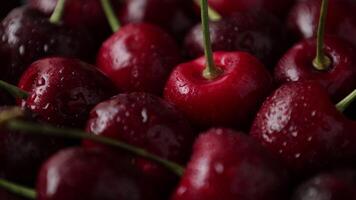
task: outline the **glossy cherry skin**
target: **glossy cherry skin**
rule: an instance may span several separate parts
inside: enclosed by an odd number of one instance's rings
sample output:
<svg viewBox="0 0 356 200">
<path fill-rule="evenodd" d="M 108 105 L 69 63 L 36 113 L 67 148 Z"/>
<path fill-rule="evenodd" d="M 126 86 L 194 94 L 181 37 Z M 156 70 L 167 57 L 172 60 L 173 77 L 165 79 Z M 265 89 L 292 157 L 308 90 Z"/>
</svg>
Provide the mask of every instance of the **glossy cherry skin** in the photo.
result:
<svg viewBox="0 0 356 200">
<path fill-rule="evenodd" d="M 175 42 L 169 35 L 159 28 L 155 26 L 147 24 L 131 24 L 121 28 L 121 29 L 104 42 L 97 56 L 97 65 L 103 72 L 107 74 L 120 90 L 126 92 L 147 92 L 157 94 L 162 94 L 164 85 L 171 71 L 181 60 L 178 48 Z"/>
<path fill-rule="evenodd" d="M 212 80 L 205 79 L 202 75 L 206 65 L 206 61 L 205 56 L 190 62 L 178 65 L 172 73 L 166 85 L 164 95 L 165 99 L 175 105 L 196 125 L 203 127 L 208 127 L 217 126 L 246 128 L 252 119 L 260 104 L 269 93 L 272 86 L 272 80 L 268 72 L 262 64 L 254 57 L 249 54 L 242 52 L 218 52 L 213 55 L 216 66 L 222 70 L 222 74 Z"/>
<path fill-rule="evenodd" d="M 1 2 L 0 19 L 1 19 L 7 15 L 8 13 L 9 12 L 14 8 L 20 5 L 20 1 L 18 0 L 13 0 L 9 1 L 5 1 Z"/>
<path fill-rule="evenodd" d="M 150 200 L 159 199 L 154 195 L 155 190 L 135 168 L 129 161 L 113 155 L 109 153 L 97 150 L 90 150 L 78 148 L 64 150 L 59 152 L 51 158 L 43 165 L 39 175 L 37 184 L 38 200 L 77 200 L 81 199 L 90 200 Z"/>
<path fill-rule="evenodd" d="M 5 178 L 14 182 L 23 184 L 32 185 L 36 179 L 36 175 L 42 163 L 46 160 L 53 154 L 60 149 L 65 147 L 70 144 L 63 140 L 57 138 L 53 138 L 44 136 L 38 136 L 27 134 L 23 132 L 16 132 L 5 129 L 3 126 L 0 130 L 0 177 Z M 23 119 L 32 121 L 36 117 L 29 113 L 25 113 L 27 114 Z M 2 107 L 0 112 L 9 108 Z"/>
<path fill-rule="evenodd" d="M 221 14 L 225 16 L 227 16 L 237 12 L 241 12 L 259 10 L 264 9 L 276 15 L 281 16 L 285 15 L 293 4 L 295 0 L 208 0 L 209 5 L 215 10 L 219 12 Z"/>
<path fill-rule="evenodd" d="M 344 98 L 356 88 L 356 60 L 355 58 L 356 52 L 353 48 L 353 46 L 338 38 L 329 36 L 324 39 L 325 54 L 331 59 L 332 63 L 328 70 L 322 71 L 317 70 L 313 65 L 313 61 L 316 56 L 316 39 L 307 39 L 297 44 L 293 47 L 284 55 L 276 66 L 274 76 L 277 81 L 281 84 L 288 82 L 310 80 L 314 80 L 320 83 L 328 92 L 334 101 L 336 102 Z"/>
<path fill-rule="evenodd" d="M 286 170 L 279 166 L 271 156 L 259 145 L 250 138 L 242 133 L 226 129 L 211 129 L 199 137 L 195 143 L 192 157 L 187 167 L 179 185 L 174 194 L 171 200 L 214 200 L 218 199 L 229 200 L 234 200 L 238 199 L 245 200 L 274 200 L 285 199 L 285 190 L 288 186 L 288 180 Z"/>
<path fill-rule="evenodd" d="M 296 82 L 283 85 L 278 89 L 266 100 L 258 113 L 251 130 L 251 135 L 268 150 L 272 153 L 288 166 L 291 170 L 300 175 L 308 175 L 318 170 L 328 168 L 345 164 L 354 160 L 355 150 L 354 144 L 356 136 L 353 132 L 355 126 L 337 110 L 335 105 L 331 101 L 326 91 L 316 82 Z"/>
<path fill-rule="evenodd" d="M 292 200 L 307 200 L 311 199 L 316 200 L 356 200 L 356 194 L 355 190 L 356 184 L 356 175 L 355 171 L 349 170 L 341 170 L 335 172 L 327 173 L 323 173 L 316 176 L 299 186 L 293 196 Z"/>
<path fill-rule="evenodd" d="M 356 2 L 353 0 L 330 0 L 329 3 L 328 14 L 326 22 L 326 34 L 336 35 L 348 41 L 356 46 L 356 39 L 354 36 L 356 33 L 356 18 L 354 17 L 354 13 L 356 9 Z M 316 36 L 320 13 L 321 0 L 303 0 L 296 3 L 289 15 L 288 22 L 287 22 L 289 30 L 298 38 L 308 38 Z"/>
<path fill-rule="evenodd" d="M 177 109 L 162 99 L 149 94 L 141 93 L 131 93 L 129 94 L 121 94 L 109 100 L 99 104 L 92 110 L 88 121 L 86 130 L 96 135 L 113 138 L 143 148 L 150 152 L 172 161 L 176 162 L 180 164 L 185 164 L 189 158 L 195 137 L 195 135 L 187 121 Z M 175 183 L 175 179 L 174 175 L 156 164 L 146 160 L 135 157 L 133 161 L 138 168 L 145 174 L 157 180 L 157 190 L 173 186 L 171 182 Z M 91 148 L 104 146 L 89 141 L 85 141 L 84 146 Z"/>
<path fill-rule="evenodd" d="M 210 21 L 210 32 L 213 51 L 245 51 L 257 57 L 266 65 L 270 68 L 274 67 L 275 63 L 282 53 L 283 48 L 284 34 L 282 30 L 282 26 L 278 19 L 272 15 L 266 12 L 244 12 L 236 13 L 228 17 L 226 17 L 218 21 Z M 204 55 L 204 46 L 202 28 L 200 24 L 194 27 L 188 34 L 185 39 L 185 48 L 190 57 L 195 58 Z"/>
<path fill-rule="evenodd" d="M 53 57 L 36 61 L 30 66 L 22 76 L 18 86 L 29 93 L 29 97 L 22 101 L 22 106 L 37 114 L 38 119 L 59 126 L 83 127 L 89 115 L 90 110 L 96 105 L 102 101 L 108 99 L 116 94 L 114 87 L 109 79 L 93 66 L 76 59 L 63 58 L 57 57 Z"/>
<path fill-rule="evenodd" d="M 38 59 L 52 55 L 79 58 L 86 60 L 91 61 L 96 51 L 91 36 L 85 31 L 77 29 L 72 29 L 62 26 L 58 26 L 50 23 L 47 17 L 41 13 L 25 7 L 21 7 L 13 10 L 0 24 L 0 52 L 1 72 L 0 79 L 8 81 L 12 83 L 17 83 L 17 81 L 20 76 L 30 64 Z"/>
<path fill-rule="evenodd" d="M 198 18 L 195 14 L 194 9 L 194 5 L 193 1 L 187 0 L 128 0 L 123 2 L 123 4 L 118 12 L 119 17 L 122 23 L 126 24 L 137 23 L 141 23 L 145 22 L 150 23 L 157 25 L 161 27 L 174 36 L 178 39 L 183 38 L 187 31 L 196 23 Z"/>
</svg>

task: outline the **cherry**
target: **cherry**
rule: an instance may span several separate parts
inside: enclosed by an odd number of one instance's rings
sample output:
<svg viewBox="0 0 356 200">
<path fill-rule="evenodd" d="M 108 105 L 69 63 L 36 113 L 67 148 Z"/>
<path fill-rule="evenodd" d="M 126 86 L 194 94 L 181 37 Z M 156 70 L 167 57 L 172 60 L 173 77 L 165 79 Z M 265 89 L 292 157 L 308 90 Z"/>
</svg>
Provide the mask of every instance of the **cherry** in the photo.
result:
<svg viewBox="0 0 356 200">
<path fill-rule="evenodd" d="M 284 33 L 283 34 L 281 24 L 277 18 L 267 12 L 242 12 L 236 13 L 230 16 L 217 21 L 210 21 L 210 27 L 212 47 L 214 51 L 245 51 L 250 53 L 263 61 L 263 63 L 269 66 L 274 66 L 283 49 Z M 185 48 L 190 57 L 196 57 L 204 55 L 204 43 L 202 35 L 203 34 L 201 25 L 197 25 L 187 34 L 185 41 Z"/>
<path fill-rule="evenodd" d="M 354 143 L 356 138 L 352 131 L 355 127 L 350 120 L 343 116 L 341 112 L 348 106 L 355 94 L 338 104 L 338 109 L 333 105 L 325 89 L 316 82 L 308 81 L 304 82 L 295 82 L 284 85 L 279 88 L 266 100 L 258 113 L 251 129 L 251 135 L 260 143 L 287 165 L 291 170 L 300 175 L 308 175 L 320 169 L 325 169 L 347 163 L 352 162 L 355 152 Z"/>
<path fill-rule="evenodd" d="M 330 0 L 330 10 L 333 12 L 329 12 L 327 16 L 326 33 L 329 34 L 336 35 L 342 38 L 355 45 L 356 45 L 356 38 L 352 36 L 356 34 L 356 20 L 354 16 L 354 12 L 356 9 L 356 5 L 355 1 L 351 0 Z M 309 0 L 307 1 L 298 1 L 293 8 L 289 15 L 288 26 L 291 32 L 298 38 L 309 38 L 317 35 L 318 21 L 320 13 L 320 8 L 322 0 Z"/>
<path fill-rule="evenodd" d="M 259 10 L 264 9 L 276 15 L 281 16 L 285 15 L 293 4 L 295 0 L 239 0 L 210 0 L 208 1 L 210 5 L 210 6 L 221 14 L 225 16 L 230 15 L 237 12 L 243 12 L 248 11 Z"/>
<path fill-rule="evenodd" d="M 155 190 L 139 172 L 135 168 L 129 161 L 102 151 L 96 150 L 90 150 L 78 148 L 74 148 L 61 151 L 48 160 L 43 166 L 39 174 L 37 186 L 37 200 L 76 200 L 80 199 L 91 200 L 116 200 L 120 199 L 131 200 L 143 200 L 158 199 L 155 193 Z"/>
<path fill-rule="evenodd" d="M 6 80 L 12 83 L 16 83 L 19 77 L 30 63 L 38 59 L 52 55 L 80 58 L 86 60 L 91 60 L 95 51 L 96 51 L 91 38 L 86 31 L 75 29 L 71 29 L 61 25 L 56 25 L 51 23 L 46 16 L 37 11 L 25 7 L 21 7 L 13 10 L 0 24 L 0 60 L 2 64 L 2 72 L 0 76 L 0 80 Z"/>
<path fill-rule="evenodd" d="M 286 171 L 278 165 L 270 155 L 260 146 L 250 138 L 242 133 L 236 132 L 226 129 L 211 129 L 199 137 L 194 146 L 194 151 L 192 157 L 177 189 L 171 200 L 215 200 L 217 199 L 230 200 L 242 199 L 247 200 L 271 200 L 284 199 L 286 190 L 288 184 Z"/>
<path fill-rule="evenodd" d="M 94 106 L 100 102 L 109 98 L 115 94 L 115 90 L 110 80 L 93 66 L 76 59 L 63 58 L 57 57 L 52 57 L 39 60 L 33 63 L 22 76 L 19 84 L 19 88 L 29 93 L 28 98 L 22 101 L 22 106 L 37 114 L 37 118 L 42 121 L 61 126 L 83 127 L 86 121 L 90 111 Z"/>
<path fill-rule="evenodd" d="M 99 136 L 103 136 L 126 142 L 132 145 L 138 146 L 164 158 L 183 164 L 188 160 L 195 135 L 187 122 L 179 112 L 172 106 L 163 100 L 155 96 L 143 93 L 132 93 L 130 94 L 121 94 L 96 106 L 92 111 L 87 124 L 87 131 Z M 170 175 L 159 166 L 149 161 L 136 157 L 135 162 L 139 169 L 145 174 L 159 180 L 161 187 L 167 187 L 167 183 L 162 183 L 162 179 L 172 179 Z M 90 148 L 97 147 L 102 147 L 102 145 L 88 141 L 86 141 L 85 146 Z"/>
<path fill-rule="evenodd" d="M 190 62 L 178 65 L 173 71 L 166 85 L 164 93 L 165 99 L 175 105 L 196 125 L 201 127 L 220 126 L 237 127 L 248 126 L 250 120 L 253 116 L 257 106 L 269 92 L 272 84 L 272 80 L 268 72 L 262 64 L 254 57 L 246 53 L 240 52 L 218 52 L 213 54 L 210 39 L 208 19 L 208 8 L 206 0 L 202 0 L 201 4 L 202 14 L 202 24 L 204 36 L 205 56 Z"/>
<path fill-rule="evenodd" d="M 0 133 L 0 177 L 8 178 L 8 179 L 30 185 L 34 183 L 35 178 L 41 164 L 54 153 L 60 149 L 70 144 L 61 139 L 57 139 L 47 136 L 26 135 L 26 131 L 12 131 L 1 126 Z M 12 108 L 6 108 L 2 107 L 0 115 L 2 120 L 9 114 L 6 112 L 13 112 Z M 22 117 L 28 120 L 33 120 L 34 116 L 29 113 L 24 113 Z M 18 107 L 15 112 L 21 112 Z"/>
<path fill-rule="evenodd" d="M 6 16 L 10 10 L 11 11 L 14 8 L 20 5 L 20 1 L 18 0 L 13 0 L 9 1 L 5 1 L 1 2 L 0 18 L 0 19 Z"/>
<path fill-rule="evenodd" d="M 163 28 L 173 35 L 178 39 L 183 37 L 186 33 L 195 23 L 197 21 L 194 12 L 194 5 L 193 1 L 187 0 L 164 0 L 166 1 L 158 0 L 125 0 L 118 13 L 120 19 L 124 24 L 135 23 L 140 23 L 145 22 L 155 24 Z"/>
<path fill-rule="evenodd" d="M 327 173 L 323 173 L 318 175 L 307 181 L 298 187 L 292 199 L 295 200 L 305 200 L 309 199 L 318 200 L 356 200 L 356 194 L 355 190 L 356 184 L 355 179 L 356 181 L 356 175 L 355 171 L 349 170 L 341 170 L 335 172 Z"/>
<path fill-rule="evenodd" d="M 173 67 L 181 60 L 178 48 L 174 41 L 169 35 L 159 28 L 155 26 L 147 24 L 131 24 L 121 28 L 107 40 L 105 41 L 98 54 L 97 59 L 97 65 L 102 71 L 106 73 L 121 91 L 128 92 L 148 92 L 156 94 L 161 94 L 165 83 Z"/>
</svg>

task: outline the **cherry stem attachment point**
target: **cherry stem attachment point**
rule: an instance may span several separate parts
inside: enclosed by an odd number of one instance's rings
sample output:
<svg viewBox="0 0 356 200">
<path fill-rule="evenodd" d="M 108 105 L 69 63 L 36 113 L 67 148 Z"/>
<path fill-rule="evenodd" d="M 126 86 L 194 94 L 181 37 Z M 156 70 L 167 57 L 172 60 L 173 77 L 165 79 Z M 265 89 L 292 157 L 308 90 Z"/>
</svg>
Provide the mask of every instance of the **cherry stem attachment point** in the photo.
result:
<svg viewBox="0 0 356 200">
<path fill-rule="evenodd" d="M 201 6 L 201 14 L 202 24 L 204 43 L 204 49 L 206 60 L 206 67 L 204 71 L 203 72 L 203 77 L 209 80 L 211 80 L 215 78 L 220 75 L 221 71 L 216 67 L 214 62 L 213 55 L 212 47 L 211 43 L 209 25 L 208 6 L 207 0 L 201 0 L 200 4 Z"/>
<path fill-rule="evenodd" d="M 219 13 L 209 6 L 208 7 L 208 11 L 209 19 L 212 21 L 218 21 L 222 19 L 222 17 Z M 200 0 L 195 0 L 195 3 L 200 7 L 201 7 L 201 3 Z"/>
<path fill-rule="evenodd" d="M 37 195 L 35 190 L 22 186 L 16 184 L 8 181 L 4 179 L 0 179 L 0 187 L 4 189 L 9 192 L 17 195 L 28 199 L 32 199 L 35 200 Z"/>
<path fill-rule="evenodd" d="M 26 99 L 28 97 L 28 93 L 25 91 L 19 88 L 18 87 L 1 80 L 0 81 L 0 89 L 2 89 L 4 90 L 13 96 L 13 97 L 21 99 Z"/>
<path fill-rule="evenodd" d="M 184 172 L 184 168 L 178 164 L 167 160 L 160 157 L 156 155 L 152 154 L 145 150 L 125 143 L 120 141 L 105 137 L 99 136 L 85 132 L 85 131 L 75 129 L 71 129 L 59 128 L 48 125 L 41 124 L 37 124 L 14 119 L 9 121 L 5 124 L 8 129 L 15 131 L 23 131 L 24 133 L 39 134 L 48 136 L 61 137 L 75 139 L 84 139 L 89 140 L 103 144 L 121 149 L 133 154 L 155 162 L 161 165 L 174 173 L 179 176 L 182 176 Z"/>
<path fill-rule="evenodd" d="M 356 100 L 356 90 L 355 90 L 351 93 L 337 104 L 336 107 L 340 112 L 344 112 L 350 105 L 350 104 Z"/>
<path fill-rule="evenodd" d="M 322 0 L 321 6 L 319 23 L 318 27 L 317 36 L 317 53 L 316 57 L 313 61 L 313 65 L 316 69 L 321 71 L 326 70 L 329 68 L 332 63 L 331 59 L 324 53 L 324 41 L 325 27 L 328 9 L 328 0 Z"/>
<path fill-rule="evenodd" d="M 117 17 L 116 16 L 111 3 L 110 0 L 101 0 L 101 4 L 107 19 L 113 32 L 115 32 L 119 30 L 121 25 Z"/>
<path fill-rule="evenodd" d="M 57 4 L 54 11 L 49 20 L 52 23 L 57 25 L 60 24 L 64 11 L 66 0 L 58 0 Z"/>
</svg>

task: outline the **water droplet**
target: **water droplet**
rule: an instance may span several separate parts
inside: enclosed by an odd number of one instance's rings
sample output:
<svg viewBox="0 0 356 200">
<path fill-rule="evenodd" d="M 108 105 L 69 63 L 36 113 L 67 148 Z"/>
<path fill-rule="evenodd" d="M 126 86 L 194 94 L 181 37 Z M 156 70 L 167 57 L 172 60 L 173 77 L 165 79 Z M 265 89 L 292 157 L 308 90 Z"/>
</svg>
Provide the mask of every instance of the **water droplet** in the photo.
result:
<svg viewBox="0 0 356 200">
<path fill-rule="evenodd" d="M 293 137 L 297 137 L 298 136 L 298 132 L 296 131 L 295 131 L 291 133 Z"/>
<path fill-rule="evenodd" d="M 223 164 L 219 163 L 216 163 L 214 167 L 216 172 L 219 174 L 223 173 L 224 172 L 224 168 Z"/>
<path fill-rule="evenodd" d="M 144 108 L 141 112 L 142 120 L 143 123 L 146 123 L 148 120 L 147 110 L 145 109 Z"/>
<path fill-rule="evenodd" d="M 22 44 L 19 48 L 19 53 L 20 55 L 24 55 L 25 53 L 25 46 L 23 45 Z"/>
<path fill-rule="evenodd" d="M 302 154 L 299 153 L 295 154 L 295 158 L 299 158 L 301 155 Z"/>
</svg>

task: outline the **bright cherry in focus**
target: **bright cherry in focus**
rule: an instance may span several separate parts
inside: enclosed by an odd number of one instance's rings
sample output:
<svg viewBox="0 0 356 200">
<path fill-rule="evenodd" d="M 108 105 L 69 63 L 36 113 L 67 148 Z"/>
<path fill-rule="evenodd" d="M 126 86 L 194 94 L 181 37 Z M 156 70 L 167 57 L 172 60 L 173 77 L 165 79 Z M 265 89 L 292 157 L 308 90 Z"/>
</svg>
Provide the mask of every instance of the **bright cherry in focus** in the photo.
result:
<svg viewBox="0 0 356 200">
<path fill-rule="evenodd" d="M 151 187 L 142 175 L 135 168 L 129 161 L 102 151 L 96 150 L 89 150 L 78 148 L 74 148 L 61 151 L 48 160 L 43 166 L 39 174 L 37 185 L 38 200 L 77 200 L 81 199 L 90 200 L 153 200 L 159 199 L 152 193 L 155 193 L 155 189 Z"/>
<path fill-rule="evenodd" d="M 213 54 L 216 67 L 222 71 L 216 78 L 209 80 L 202 76 L 206 65 L 206 58 L 202 57 L 191 62 L 178 65 L 172 73 L 166 85 L 164 95 L 166 100 L 177 106 L 194 124 L 204 127 L 218 126 L 239 127 L 243 127 L 247 128 L 254 115 L 257 110 L 259 105 L 269 93 L 272 87 L 272 80 L 266 68 L 254 57 L 249 54 L 241 52 L 218 52 Z"/>
<path fill-rule="evenodd" d="M 298 187 L 293 196 L 292 200 L 307 200 L 311 199 L 316 200 L 356 200 L 356 194 L 355 190 L 356 184 L 356 175 L 355 171 L 349 170 L 343 170 L 339 171 L 320 174 L 307 181 Z"/>
<path fill-rule="evenodd" d="M 316 82 L 295 82 L 284 85 L 277 90 L 266 100 L 258 113 L 251 130 L 251 134 L 254 138 L 283 162 L 298 175 L 308 175 L 319 170 L 346 164 L 348 164 L 353 161 L 356 152 L 355 145 L 356 136 L 353 131 L 355 126 L 341 113 L 331 101 L 325 89 Z"/>
<path fill-rule="evenodd" d="M 87 125 L 87 131 L 97 135 L 111 138 L 126 142 L 132 145 L 140 147 L 148 151 L 164 158 L 181 164 L 185 164 L 189 157 L 195 136 L 187 121 L 184 118 L 174 107 L 160 98 L 149 94 L 141 93 L 131 93 L 129 94 L 121 94 L 97 105 L 91 112 Z M 172 186 L 172 181 L 175 180 L 174 174 L 152 162 L 137 157 L 132 160 L 138 168 L 146 175 L 153 178 L 157 181 L 156 186 L 159 190 Z M 102 145 L 85 140 L 85 146 L 90 148 L 103 147 Z"/>
<path fill-rule="evenodd" d="M 293 5 L 294 1 L 295 0 L 208 0 L 210 6 L 221 14 L 225 16 L 230 15 L 237 12 L 243 12 L 248 11 L 259 10 L 264 9 L 278 16 L 283 16 L 288 13 L 289 8 Z"/>
<path fill-rule="evenodd" d="M 161 94 L 165 83 L 171 71 L 181 60 L 179 50 L 176 43 L 169 35 L 159 28 L 155 26 L 147 24 L 131 24 L 123 27 L 117 32 L 104 42 L 98 54 L 97 61 L 97 65 L 103 72 L 107 74 L 120 90 L 126 92 L 147 92 L 159 95 Z"/>
<path fill-rule="evenodd" d="M 116 94 L 114 87 L 109 79 L 93 66 L 76 59 L 72 59 L 55 57 L 35 61 L 22 76 L 19 85 L 20 88 L 29 93 L 29 97 L 22 102 L 22 106 L 36 114 L 39 120 L 60 126 L 83 127 L 89 115 L 91 109 L 100 102 L 109 98 Z"/>
<path fill-rule="evenodd" d="M 186 33 L 198 20 L 198 19 L 194 12 L 194 5 L 193 1 L 189 0 L 126 0 L 121 7 L 118 13 L 120 19 L 124 24 L 137 23 L 141 23 L 145 22 L 154 24 L 159 26 L 163 28 L 173 35 L 178 39 L 183 38 Z"/>
<path fill-rule="evenodd" d="M 1 72 L 0 79 L 8 81 L 12 83 L 17 83 L 17 81 L 20 76 L 31 63 L 38 59 L 52 55 L 78 58 L 91 61 L 96 51 L 91 37 L 87 31 L 76 29 L 72 29 L 59 25 L 60 26 L 52 24 L 46 16 L 39 12 L 26 7 L 22 7 L 13 10 L 0 24 L 0 52 Z"/>
<path fill-rule="evenodd" d="M 275 63 L 282 53 L 284 40 L 285 37 L 282 26 L 278 19 L 269 13 L 260 11 L 261 12 L 246 12 L 236 13 L 228 17 L 223 18 L 218 21 L 210 21 L 210 34 L 213 51 L 245 51 L 257 57 L 266 65 L 270 68 L 274 67 Z M 202 25 L 196 25 L 188 34 L 185 39 L 185 51 L 187 51 L 188 55 L 194 58 L 204 55 L 204 46 L 202 29 Z"/>
<path fill-rule="evenodd" d="M 285 199 L 286 188 L 288 188 L 287 174 L 264 149 L 250 138 L 242 133 L 232 131 L 225 129 L 212 129 L 198 137 L 194 147 L 194 151 L 191 159 L 178 187 L 173 195 L 172 200 L 215 200 L 219 199 L 228 200 L 234 200 L 238 199 L 245 200 L 280 200 Z"/>
<path fill-rule="evenodd" d="M 316 39 L 307 39 L 297 44 L 293 47 L 284 55 L 276 66 L 274 75 L 276 80 L 281 84 L 288 82 L 297 81 L 314 80 L 320 83 L 328 92 L 334 101 L 339 101 L 351 92 L 356 88 L 356 60 L 355 58 L 356 52 L 353 48 L 353 46 L 342 40 L 331 36 L 329 36 L 324 38 L 324 51 L 331 61 L 331 65 L 325 70 L 317 70 L 313 65 L 313 60 L 316 56 L 317 43 Z"/>
<path fill-rule="evenodd" d="M 346 40 L 352 44 L 356 45 L 356 38 L 354 37 L 356 34 L 356 19 L 354 13 L 356 9 L 356 2 L 353 0 L 329 0 L 329 10 L 325 26 L 327 34 L 336 35 Z M 321 0 L 308 0 L 306 1 L 300 1 L 296 3 L 289 15 L 288 23 L 288 27 L 293 34 L 298 38 L 309 38 L 317 35 L 317 31 L 320 12 Z"/>
</svg>

